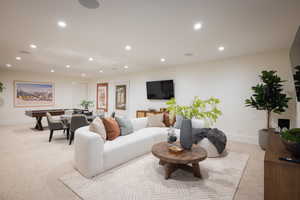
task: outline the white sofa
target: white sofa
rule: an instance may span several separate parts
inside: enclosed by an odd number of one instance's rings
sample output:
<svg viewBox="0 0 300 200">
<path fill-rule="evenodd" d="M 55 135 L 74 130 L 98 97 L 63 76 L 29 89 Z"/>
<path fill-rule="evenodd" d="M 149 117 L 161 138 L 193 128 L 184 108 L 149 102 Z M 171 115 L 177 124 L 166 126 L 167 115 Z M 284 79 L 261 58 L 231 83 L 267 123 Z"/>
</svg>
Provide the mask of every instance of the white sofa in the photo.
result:
<svg viewBox="0 0 300 200">
<path fill-rule="evenodd" d="M 149 127 L 147 129 L 147 118 L 139 118 L 130 120 L 133 124 L 134 132 L 130 134 L 125 136 L 121 136 L 111 141 L 104 142 L 102 138 L 97 134 L 89 131 L 89 127 L 88 126 L 80 128 L 76 130 L 74 143 L 75 147 L 75 168 L 83 175 L 88 178 L 90 178 L 104 171 L 119 165 L 139 156 L 144 154 L 150 152 L 152 145 L 158 142 L 167 140 L 167 128 Z"/>
<path fill-rule="evenodd" d="M 147 118 L 137 118 L 131 120 L 134 130 L 134 132 L 128 135 L 119 137 L 111 141 L 104 142 L 102 138 L 98 134 L 89 131 L 89 126 L 83 127 L 76 130 L 75 137 L 75 167 L 84 177 L 90 178 L 102 172 L 117 166 L 128 161 L 151 151 L 152 145 L 162 141 L 167 141 L 167 128 L 147 127 L 148 122 Z M 206 139 L 205 139 L 198 144 L 208 151 L 208 157 L 216 157 L 219 155 L 215 147 Z M 199 120 L 192 120 L 193 128 L 203 128 L 204 124 Z M 175 132 L 179 140 L 180 130 L 176 128 Z"/>
</svg>

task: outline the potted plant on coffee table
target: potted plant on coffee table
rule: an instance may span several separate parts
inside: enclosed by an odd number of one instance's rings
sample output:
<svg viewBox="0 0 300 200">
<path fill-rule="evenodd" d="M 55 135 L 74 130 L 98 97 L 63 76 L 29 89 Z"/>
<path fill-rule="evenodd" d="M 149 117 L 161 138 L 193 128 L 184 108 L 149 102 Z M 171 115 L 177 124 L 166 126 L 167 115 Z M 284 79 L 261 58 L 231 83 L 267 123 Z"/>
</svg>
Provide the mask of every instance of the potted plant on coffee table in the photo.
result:
<svg viewBox="0 0 300 200">
<path fill-rule="evenodd" d="M 259 76 L 262 82 L 251 88 L 254 93 L 250 98 L 245 100 L 246 107 L 251 107 L 260 110 L 266 111 L 267 123 L 266 128 L 259 130 L 259 144 L 262 149 L 266 149 L 268 141 L 268 134 L 271 128 L 271 114 L 274 113 L 280 114 L 284 112 L 288 107 L 288 103 L 291 98 L 286 95 L 283 91 L 282 84 L 284 81 L 278 76 L 276 71 L 263 71 Z"/>
<path fill-rule="evenodd" d="M 199 97 L 195 97 L 191 105 L 185 106 L 183 106 L 177 105 L 176 100 L 173 98 L 165 103 L 168 105 L 167 110 L 168 110 L 171 116 L 178 115 L 182 116 L 183 118 L 181 125 L 180 132 L 180 142 L 181 146 L 185 149 L 191 149 L 193 143 L 192 128 L 192 124 L 191 120 L 194 118 L 199 119 L 203 119 L 208 125 L 212 125 L 222 113 L 218 108 L 217 106 L 220 102 L 220 100 L 216 98 L 211 97 L 211 98 L 205 100 L 201 100 Z"/>
</svg>

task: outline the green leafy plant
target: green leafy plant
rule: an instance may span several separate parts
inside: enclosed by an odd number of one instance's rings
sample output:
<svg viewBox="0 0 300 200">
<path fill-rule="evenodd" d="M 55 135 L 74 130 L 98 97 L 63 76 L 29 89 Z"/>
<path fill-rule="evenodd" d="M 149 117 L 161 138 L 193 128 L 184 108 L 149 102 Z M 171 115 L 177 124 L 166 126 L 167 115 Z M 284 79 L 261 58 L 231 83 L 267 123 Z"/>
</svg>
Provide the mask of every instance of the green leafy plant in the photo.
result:
<svg viewBox="0 0 300 200">
<path fill-rule="evenodd" d="M 277 72 L 275 71 L 262 71 L 261 75 L 259 76 L 262 82 L 251 88 L 254 93 L 250 98 L 245 100 L 245 103 L 247 107 L 252 107 L 258 110 L 265 110 L 267 114 L 267 129 L 271 128 L 270 127 L 271 113 L 273 112 L 279 114 L 285 111 L 288 106 L 288 102 L 292 99 L 282 92 L 283 91 L 282 87 L 282 83 L 286 81 L 280 79 L 280 77 L 276 74 Z"/>
<path fill-rule="evenodd" d="M 218 108 L 217 106 L 220 102 L 220 100 L 212 97 L 206 100 L 202 100 L 198 97 L 195 97 L 191 105 L 187 106 L 183 106 L 177 105 L 175 98 L 173 98 L 166 102 L 167 108 L 167 109 L 170 113 L 171 116 L 178 115 L 180 115 L 186 118 L 186 119 L 190 119 L 194 118 L 201 119 L 205 120 L 209 125 L 212 125 L 222 113 Z"/>
<path fill-rule="evenodd" d="M 92 102 L 94 101 L 82 100 L 80 104 L 80 106 L 81 106 L 86 109 L 87 109 L 95 104 Z"/>
<path fill-rule="evenodd" d="M 0 82 L 0 93 L 3 92 L 3 91 L 5 88 L 2 82 Z"/>
<path fill-rule="evenodd" d="M 295 128 L 293 129 L 287 130 L 280 133 L 281 137 L 285 139 L 286 140 L 295 142 L 300 143 L 300 128 Z"/>
</svg>

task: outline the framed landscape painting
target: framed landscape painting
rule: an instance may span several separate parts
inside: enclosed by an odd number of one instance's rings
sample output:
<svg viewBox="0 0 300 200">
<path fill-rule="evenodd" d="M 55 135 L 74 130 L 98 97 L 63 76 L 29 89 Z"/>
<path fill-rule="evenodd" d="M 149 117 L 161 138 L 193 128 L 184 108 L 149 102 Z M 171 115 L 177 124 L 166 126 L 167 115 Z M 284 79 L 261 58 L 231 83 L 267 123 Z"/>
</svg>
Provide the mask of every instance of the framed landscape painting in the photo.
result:
<svg viewBox="0 0 300 200">
<path fill-rule="evenodd" d="M 126 85 L 117 85 L 116 88 L 115 101 L 115 105 L 117 110 L 126 110 Z"/>
<path fill-rule="evenodd" d="M 14 81 L 14 106 L 17 107 L 35 107 L 50 106 L 54 106 L 55 102 L 54 91 L 55 93 L 54 83 L 38 82 L 16 81 Z"/>
<path fill-rule="evenodd" d="M 97 85 L 97 109 L 99 110 L 103 110 L 105 112 L 109 111 L 108 110 L 108 83 L 100 83 L 98 84 Z"/>
</svg>

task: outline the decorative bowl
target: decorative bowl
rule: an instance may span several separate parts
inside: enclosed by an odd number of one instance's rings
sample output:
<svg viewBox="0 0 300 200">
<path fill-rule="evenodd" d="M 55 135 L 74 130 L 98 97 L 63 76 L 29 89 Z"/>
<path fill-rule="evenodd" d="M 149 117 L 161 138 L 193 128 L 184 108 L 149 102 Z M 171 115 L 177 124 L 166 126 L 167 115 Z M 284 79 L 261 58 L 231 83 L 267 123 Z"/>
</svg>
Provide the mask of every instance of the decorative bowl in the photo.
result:
<svg viewBox="0 0 300 200">
<path fill-rule="evenodd" d="M 169 151 L 172 153 L 181 153 L 184 149 L 181 147 L 177 145 L 172 145 L 168 147 Z"/>
</svg>

